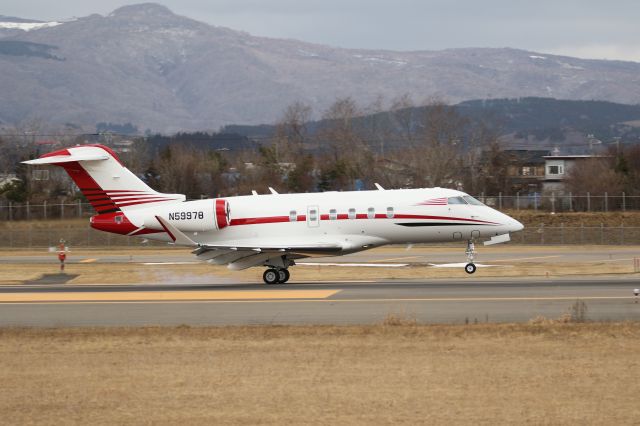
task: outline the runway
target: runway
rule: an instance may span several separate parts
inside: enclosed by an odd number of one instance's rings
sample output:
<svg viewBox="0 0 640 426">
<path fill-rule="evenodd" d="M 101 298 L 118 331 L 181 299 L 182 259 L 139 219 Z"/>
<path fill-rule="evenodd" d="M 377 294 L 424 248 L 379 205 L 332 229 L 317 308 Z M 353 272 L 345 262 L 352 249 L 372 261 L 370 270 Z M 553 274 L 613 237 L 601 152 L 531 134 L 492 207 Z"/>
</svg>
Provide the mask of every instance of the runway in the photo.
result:
<svg viewBox="0 0 640 426">
<path fill-rule="evenodd" d="M 553 246 L 514 246 L 494 247 L 478 247 L 477 261 L 491 263 L 498 262 L 519 263 L 523 262 L 566 263 L 599 262 L 620 262 L 631 261 L 640 255 L 639 246 L 590 246 L 589 248 L 568 246 L 557 247 Z M 339 257 L 314 258 L 309 262 L 318 263 L 401 263 L 416 264 L 461 262 L 465 260 L 464 247 L 436 246 L 415 247 L 409 250 L 392 245 L 393 249 L 384 248 L 359 252 Z M 129 254 L 117 254 L 117 252 L 85 253 L 70 252 L 66 263 L 92 263 L 101 264 L 135 262 L 149 264 L 194 264 L 198 262 L 189 251 L 161 253 L 163 252 L 148 253 L 141 249 Z M 58 262 L 54 254 L 44 252 L 40 254 L 3 253 L 0 257 L 0 264 L 37 264 Z"/>
<path fill-rule="evenodd" d="M 366 324 L 382 322 L 390 313 L 425 323 L 525 322 L 538 316 L 557 318 L 570 312 L 578 299 L 587 306 L 586 320 L 640 320 L 640 302 L 633 294 L 633 289 L 640 287 L 640 278 L 627 276 L 623 278 L 524 279 L 488 279 L 472 281 L 438 280 L 355 282 L 324 282 L 267 286 L 263 284 L 131 285 L 32 285 L 4 286 L 0 288 L 0 326 L 38 326 L 45 327 L 70 326 L 206 325 L 303 324 Z"/>
</svg>

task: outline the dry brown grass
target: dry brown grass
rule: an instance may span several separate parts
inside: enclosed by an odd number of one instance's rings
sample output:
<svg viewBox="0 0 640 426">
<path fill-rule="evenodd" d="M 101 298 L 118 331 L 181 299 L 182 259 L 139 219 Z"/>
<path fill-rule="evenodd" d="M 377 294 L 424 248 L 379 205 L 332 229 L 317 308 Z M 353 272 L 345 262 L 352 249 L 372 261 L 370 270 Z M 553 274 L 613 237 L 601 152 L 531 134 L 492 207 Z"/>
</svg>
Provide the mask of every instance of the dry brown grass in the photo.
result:
<svg viewBox="0 0 640 426">
<path fill-rule="evenodd" d="M 640 329 L 637 324 L 572 324 L 547 324 L 442 326 L 402 325 L 289 327 L 42 329 L 0 329 L 0 413 L 3 424 L 179 424 L 528 424 L 637 424 L 639 417 Z"/>
</svg>

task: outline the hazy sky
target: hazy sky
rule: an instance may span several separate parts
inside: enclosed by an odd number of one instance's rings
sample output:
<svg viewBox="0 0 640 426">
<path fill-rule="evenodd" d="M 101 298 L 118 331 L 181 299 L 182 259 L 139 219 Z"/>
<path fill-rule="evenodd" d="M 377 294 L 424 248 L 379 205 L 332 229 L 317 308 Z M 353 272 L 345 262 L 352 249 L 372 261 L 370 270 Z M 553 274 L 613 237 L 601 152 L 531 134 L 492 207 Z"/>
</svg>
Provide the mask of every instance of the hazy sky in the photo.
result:
<svg viewBox="0 0 640 426">
<path fill-rule="evenodd" d="M 428 50 L 461 47 L 510 47 L 589 58 L 619 59 L 640 61 L 640 0 L 630 0 L 374 0 L 164 0 L 158 1 L 179 14 L 212 24 L 245 31 L 255 35 L 282 38 L 289 38 L 341 47 L 404 50 Z M 62 19 L 94 13 L 107 14 L 118 7 L 139 2 L 115 0 L 1 0 L 0 14 L 46 20 Z"/>
</svg>

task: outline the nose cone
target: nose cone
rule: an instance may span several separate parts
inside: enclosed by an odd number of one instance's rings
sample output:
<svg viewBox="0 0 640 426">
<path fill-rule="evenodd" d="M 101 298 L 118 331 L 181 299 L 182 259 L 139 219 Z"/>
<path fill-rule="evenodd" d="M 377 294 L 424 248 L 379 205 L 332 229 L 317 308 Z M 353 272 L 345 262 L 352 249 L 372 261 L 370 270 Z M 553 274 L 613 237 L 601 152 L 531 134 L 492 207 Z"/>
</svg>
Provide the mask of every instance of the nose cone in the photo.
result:
<svg viewBox="0 0 640 426">
<path fill-rule="evenodd" d="M 512 219 L 512 221 L 508 224 L 509 228 L 509 232 L 515 232 L 520 231 L 524 229 L 524 225 L 520 222 L 514 219 Z"/>
</svg>

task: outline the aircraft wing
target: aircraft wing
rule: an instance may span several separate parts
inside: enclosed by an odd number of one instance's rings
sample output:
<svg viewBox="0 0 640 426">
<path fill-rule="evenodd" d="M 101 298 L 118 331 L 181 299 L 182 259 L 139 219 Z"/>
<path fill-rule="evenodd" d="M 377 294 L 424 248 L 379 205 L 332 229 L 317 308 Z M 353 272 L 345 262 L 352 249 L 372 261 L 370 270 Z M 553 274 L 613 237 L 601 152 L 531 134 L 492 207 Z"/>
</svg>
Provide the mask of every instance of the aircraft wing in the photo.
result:
<svg viewBox="0 0 640 426">
<path fill-rule="evenodd" d="M 292 244 L 286 242 L 270 244 L 265 244 L 261 241 L 242 240 L 239 245 L 237 241 L 222 241 L 210 244 L 197 243 L 160 216 L 155 217 L 175 244 L 185 246 L 198 247 L 191 252 L 201 260 L 205 260 L 215 264 L 228 264 L 230 269 L 239 270 L 244 269 L 261 264 L 267 260 L 286 255 L 290 258 L 302 258 L 311 256 L 336 254 L 344 249 L 338 244 L 320 242 L 316 243 Z"/>
</svg>

